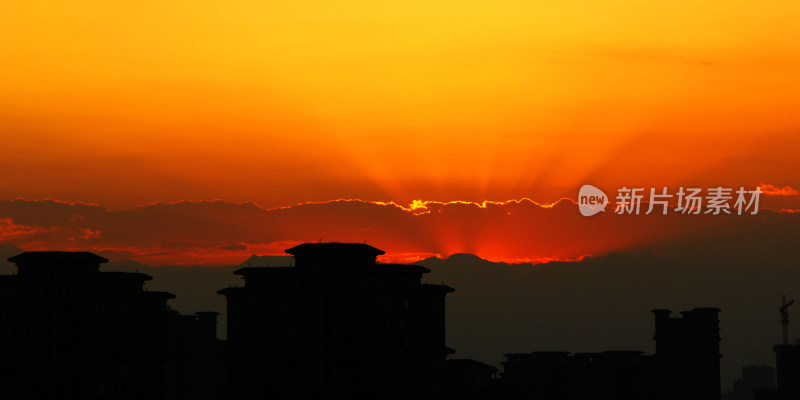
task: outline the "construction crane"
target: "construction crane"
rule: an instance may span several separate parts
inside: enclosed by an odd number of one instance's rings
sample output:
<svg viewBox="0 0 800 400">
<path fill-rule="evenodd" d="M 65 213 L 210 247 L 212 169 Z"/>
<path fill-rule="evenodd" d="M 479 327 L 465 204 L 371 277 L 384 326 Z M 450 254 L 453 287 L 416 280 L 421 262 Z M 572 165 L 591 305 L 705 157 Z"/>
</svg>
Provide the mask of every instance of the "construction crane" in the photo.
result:
<svg viewBox="0 0 800 400">
<path fill-rule="evenodd" d="M 781 315 L 781 322 L 783 338 L 783 344 L 788 346 L 788 327 L 789 323 L 788 308 L 796 301 L 792 300 L 786 303 L 786 296 L 783 294 L 782 305 L 779 310 Z"/>
</svg>

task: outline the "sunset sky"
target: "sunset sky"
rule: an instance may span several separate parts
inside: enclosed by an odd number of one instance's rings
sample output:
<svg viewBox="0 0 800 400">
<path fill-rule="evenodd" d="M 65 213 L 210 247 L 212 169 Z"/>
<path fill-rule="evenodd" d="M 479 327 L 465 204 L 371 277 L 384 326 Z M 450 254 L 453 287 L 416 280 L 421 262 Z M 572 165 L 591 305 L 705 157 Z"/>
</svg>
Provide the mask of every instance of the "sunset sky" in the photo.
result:
<svg viewBox="0 0 800 400">
<path fill-rule="evenodd" d="M 591 247 L 565 243 L 583 224 L 572 204 L 570 222 L 539 217 L 561 198 L 576 200 L 578 187 L 586 183 L 613 190 L 619 187 L 746 186 L 800 187 L 800 23 L 800 4 L 796 1 L 749 2 L 645 1 L 251 1 L 31 2 L 0 0 L 0 143 L 4 151 L 0 161 L 0 238 L 24 249 L 57 248 L 124 251 L 127 255 L 174 254 L 157 262 L 230 262 L 252 253 L 273 253 L 295 242 L 320 239 L 372 241 L 389 252 L 428 255 L 470 251 L 493 259 L 524 260 L 569 259 L 664 240 L 689 228 L 661 229 L 649 224 Z M 405 209 L 415 200 L 428 201 L 448 218 L 394 218 L 385 215 L 418 216 Z M 141 210 L 172 210 L 153 219 L 148 231 L 131 229 Z M 771 197 L 774 210 L 800 209 L 797 193 Z M 289 220 L 308 229 L 262 224 L 237 237 L 243 223 Z M 168 232 L 146 244 L 118 232 Z M 519 200 L 497 208 L 451 203 Z M 485 242 L 502 230 L 521 243 Z M 158 224 L 189 217 L 198 223 L 166 228 Z M 504 218 L 522 210 L 539 210 L 509 223 Z M 259 215 L 233 224 L 242 208 Z M 198 229 L 220 229 L 219 235 L 193 236 Z M 622 231 L 626 225 L 603 216 L 605 223 Z M 324 220 L 332 226 L 315 230 L 314 221 Z M 528 243 L 548 237 L 553 241 L 532 246 Z M 358 199 L 362 202 L 329 202 L 338 199 Z M 486 236 L 464 233 L 479 228 Z"/>
</svg>

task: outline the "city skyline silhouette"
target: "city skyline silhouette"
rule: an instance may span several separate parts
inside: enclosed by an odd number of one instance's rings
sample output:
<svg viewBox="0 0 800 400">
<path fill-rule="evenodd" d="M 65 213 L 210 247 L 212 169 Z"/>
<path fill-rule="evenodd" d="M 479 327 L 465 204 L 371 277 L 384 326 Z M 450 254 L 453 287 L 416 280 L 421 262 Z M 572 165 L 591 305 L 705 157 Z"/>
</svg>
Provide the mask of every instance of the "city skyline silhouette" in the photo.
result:
<svg viewBox="0 0 800 400">
<path fill-rule="evenodd" d="M 47 377 L 39 390 L 67 390 L 87 396 L 155 396 L 159 398 L 257 398 L 261 396 L 296 397 L 328 395 L 379 395 L 385 398 L 710 398 L 710 393 L 721 396 L 718 308 L 697 308 L 672 318 L 668 310 L 655 309 L 655 350 L 651 355 L 641 349 L 615 349 L 591 353 L 537 349 L 506 349 L 500 368 L 469 358 L 454 357 L 454 350 L 444 346 L 445 328 L 444 294 L 455 292 L 448 286 L 424 283 L 422 276 L 432 270 L 413 265 L 375 263 L 382 251 L 366 244 L 308 243 L 286 250 L 295 259 L 290 267 L 247 266 L 232 272 L 245 277 L 244 286 L 232 286 L 218 291 L 228 298 L 227 339 L 217 340 L 217 312 L 196 311 L 196 315 L 180 315 L 165 304 L 174 294 L 141 289 L 152 277 L 140 272 L 98 272 L 98 266 L 108 260 L 90 253 L 62 252 L 25 252 L 8 259 L 18 266 L 18 274 L 3 276 L 5 318 L 16 315 L 22 325 L 6 324 L 6 340 L 19 342 L 19 332 L 24 332 L 22 343 L 35 343 L 44 350 L 30 353 L 31 345 L 23 345 L 8 359 L 23 356 L 28 375 Z M 372 364 L 383 345 L 415 354 L 413 329 L 422 329 L 439 338 L 439 349 L 425 363 L 413 362 L 415 375 L 404 375 L 396 364 L 382 373 Z M 128 340 L 120 336 L 106 336 L 101 343 L 64 341 L 63 331 L 83 336 L 80 332 L 116 330 L 125 325 L 126 334 L 163 347 L 122 345 L 128 353 L 109 350 Z M 439 334 L 423 319 L 408 319 L 412 309 L 427 315 L 419 301 L 422 288 L 441 288 L 438 315 Z M 130 306 L 113 311 L 86 302 L 88 293 L 89 299 L 140 298 L 138 307 L 149 316 L 138 323 L 124 322 Z M 87 383 L 71 385 L 96 373 L 89 367 L 99 363 L 123 376 L 147 380 L 151 385 L 132 386 L 119 377 L 88 390 Z M 780 357 L 777 384 L 788 391 L 786 372 L 795 361 L 793 345 L 775 348 Z M 41 325 L 36 315 L 72 316 L 70 320 Z M 22 390 L 10 380 L 6 394 L 14 398 L 27 398 Z M 748 393 L 754 383 L 734 383 L 734 393 Z M 73 373 L 68 376 L 41 367 L 51 365 Z M 757 387 L 762 394 L 783 393 L 772 387 Z M 416 290 L 405 277 L 400 274 L 416 275 Z M 540 322 L 554 326 L 566 321 L 558 318 Z M 354 293 L 378 293 L 373 301 Z M 741 382 L 755 381 L 746 368 Z M 163 345 L 177 340 L 182 345 L 168 350 Z M 149 365 L 134 361 L 148 354 Z M 58 304 L 39 301 L 35 299 L 57 298 Z M 25 312 L 13 309 L 30 303 Z M 264 373 L 274 380 L 262 381 Z M 304 326 L 308 334 L 297 333 Z"/>
</svg>

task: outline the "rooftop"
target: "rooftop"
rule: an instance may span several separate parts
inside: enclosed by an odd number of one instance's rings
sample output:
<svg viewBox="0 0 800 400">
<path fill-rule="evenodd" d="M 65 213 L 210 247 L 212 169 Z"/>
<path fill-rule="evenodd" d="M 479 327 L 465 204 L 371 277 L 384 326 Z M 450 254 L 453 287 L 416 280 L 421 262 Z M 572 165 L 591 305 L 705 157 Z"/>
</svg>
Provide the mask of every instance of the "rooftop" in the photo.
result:
<svg viewBox="0 0 800 400">
<path fill-rule="evenodd" d="M 29 252 L 25 252 L 9 258 L 8 261 L 17 264 L 90 264 L 94 265 L 108 262 L 110 260 L 89 252 L 76 252 L 54 251 L 33 251 Z"/>
<path fill-rule="evenodd" d="M 367 255 L 376 256 L 385 254 L 384 251 L 363 243 L 349 243 L 328 242 L 324 243 L 304 243 L 286 250 L 285 252 L 295 256 L 302 255 Z"/>
</svg>

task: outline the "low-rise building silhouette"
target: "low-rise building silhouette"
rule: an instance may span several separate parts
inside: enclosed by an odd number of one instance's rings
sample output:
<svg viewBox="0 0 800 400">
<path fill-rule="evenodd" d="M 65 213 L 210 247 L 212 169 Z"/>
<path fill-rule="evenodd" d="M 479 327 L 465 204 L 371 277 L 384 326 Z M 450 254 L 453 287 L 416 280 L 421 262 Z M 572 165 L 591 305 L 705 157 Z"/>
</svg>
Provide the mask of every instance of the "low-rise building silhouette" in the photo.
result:
<svg viewBox="0 0 800 400">
<path fill-rule="evenodd" d="M 732 391 L 727 393 L 723 394 L 723 400 L 751 400 L 762 397 L 764 393 L 772 392 L 775 388 L 776 378 L 776 369 L 766 365 L 755 366 L 757 365 L 750 365 L 742 367 L 742 378 L 735 380 L 733 383 Z"/>
<path fill-rule="evenodd" d="M 568 352 L 548 351 L 539 351 L 530 353 L 507 353 L 503 366 L 501 391 L 506 398 L 543 399 L 643 399 L 647 395 L 648 381 L 652 377 L 651 359 L 639 351 L 607 351 L 599 353 L 578 353 L 573 355 Z"/>
</svg>

